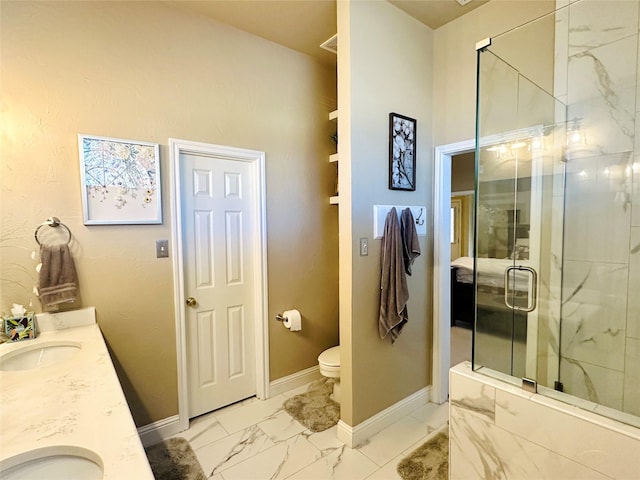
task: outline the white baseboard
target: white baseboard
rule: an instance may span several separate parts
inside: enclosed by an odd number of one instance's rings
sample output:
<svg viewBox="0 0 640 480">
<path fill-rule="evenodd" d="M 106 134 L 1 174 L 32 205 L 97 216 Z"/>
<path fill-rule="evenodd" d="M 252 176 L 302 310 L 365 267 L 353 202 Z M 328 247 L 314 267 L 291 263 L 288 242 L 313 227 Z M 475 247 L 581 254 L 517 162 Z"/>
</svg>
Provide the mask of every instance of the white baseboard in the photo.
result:
<svg viewBox="0 0 640 480">
<path fill-rule="evenodd" d="M 340 420 L 337 427 L 337 438 L 351 448 L 356 447 L 380 431 L 407 415 L 413 411 L 429 402 L 431 394 L 431 386 L 427 386 L 366 420 L 353 428 L 341 420 Z"/>
<path fill-rule="evenodd" d="M 317 365 L 276 380 L 270 383 L 269 388 L 269 397 L 275 396 L 285 392 L 309 383 L 322 377 L 319 371 L 319 367 Z"/>
<path fill-rule="evenodd" d="M 176 415 L 138 428 L 138 433 L 141 439 L 142 443 L 145 447 L 155 444 L 168 438 L 182 431 L 180 427 L 179 416 Z"/>
</svg>

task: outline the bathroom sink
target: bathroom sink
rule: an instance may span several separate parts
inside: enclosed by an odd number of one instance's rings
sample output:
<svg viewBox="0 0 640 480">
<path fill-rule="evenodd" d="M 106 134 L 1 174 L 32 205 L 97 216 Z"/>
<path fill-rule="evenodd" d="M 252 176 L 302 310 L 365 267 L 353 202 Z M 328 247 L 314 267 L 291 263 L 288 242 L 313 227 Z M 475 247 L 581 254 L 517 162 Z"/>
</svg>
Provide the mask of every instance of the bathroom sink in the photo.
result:
<svg viewBox="0 0 640 480">
<path fill-rule="evenodd" d="M 81 348 L 80 343 L 65 341 L 58 341 L 54 342 L 45 342 L 32 345 L 28 345 L 12 351 L 0 356 L 0 370 L 7 371 L 29 370 L 48 366 L 61 361 L 68 359 L 79 352 Z"/>
<path fill-rule="evenodd" d="M 73 446 L 51 446 L 25 452 L 6 459 L 0 462 L 0 477 L 4 480 L 26 480 L 39 479 L 56 480 L 60 479 L 89 480 L 100 480 L 104 477 L 102 462 L 97 454 L 84 448 Z"/>
</svg>

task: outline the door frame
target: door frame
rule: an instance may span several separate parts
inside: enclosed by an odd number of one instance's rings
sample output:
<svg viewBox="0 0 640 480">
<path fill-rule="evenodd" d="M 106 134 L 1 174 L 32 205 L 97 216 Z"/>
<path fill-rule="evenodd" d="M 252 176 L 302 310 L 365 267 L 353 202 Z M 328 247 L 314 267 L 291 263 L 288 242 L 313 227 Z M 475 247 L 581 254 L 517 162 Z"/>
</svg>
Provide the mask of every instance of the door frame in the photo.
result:
<svg viewBox="0 0 640 480">
<path fill-rule="evenodd" d="M 186 316 L 184 285 L 184 267 L 182 233 L 182 204 L 180 156 L 184 154 L 192 154 L 213 158 L 223 158 L 227 160 L 249 162 L 252 166 L 253 181 L 256 188 L 254 210 L 256 214 L 253 219 L 256 236 L 253 248 L 254 252 L 255 292 L 254 302 L 256 306 L 255 328 L 256 396 L 260 399 L 269 398 L 269 374 L 267 262 L 265 152 L 170 138 L 169 142 L 171 163 L 171 193 L 172 247 L 175 313 L 179 427 L 181 432 L 189 427 L 187 368 L 187 350 L 185 330 Z"/>
<path fill-rule="evenodd" d="M 451 279 L 450 264 L 450 212 L 451 190 L 451 163 L 454 155 L 475 151 L 475 138 L 450 144 L 435 147 L 434 184 L 434 219 L 433 223 L 434 253 L 434 268 L 433 317 L 433 355 L 432 378 L 432 401 L 441 404 L 448 400 L 449 386 L 450 352 L 451 292 L 450 283 Z"/>
</svg>

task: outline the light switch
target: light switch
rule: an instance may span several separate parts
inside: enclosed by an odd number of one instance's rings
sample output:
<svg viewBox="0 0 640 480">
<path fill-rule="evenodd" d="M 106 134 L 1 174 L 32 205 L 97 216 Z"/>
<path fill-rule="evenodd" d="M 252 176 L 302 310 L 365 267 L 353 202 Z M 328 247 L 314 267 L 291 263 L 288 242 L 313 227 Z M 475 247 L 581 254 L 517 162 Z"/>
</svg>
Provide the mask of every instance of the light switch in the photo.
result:
<svg viewBox="0 0 640 480">
<path fill-rule="evenodd" d="M 164 258 L 169 257 L 168 242 L 168 240 L 157 240 L 156 243 L 156 254 L 157 258 Z"/>
<path fill-rule="evenodd" d="M 367 256 L 368 254 L 368 238 L 360 238 L 360 256 Z"/>
</svg>

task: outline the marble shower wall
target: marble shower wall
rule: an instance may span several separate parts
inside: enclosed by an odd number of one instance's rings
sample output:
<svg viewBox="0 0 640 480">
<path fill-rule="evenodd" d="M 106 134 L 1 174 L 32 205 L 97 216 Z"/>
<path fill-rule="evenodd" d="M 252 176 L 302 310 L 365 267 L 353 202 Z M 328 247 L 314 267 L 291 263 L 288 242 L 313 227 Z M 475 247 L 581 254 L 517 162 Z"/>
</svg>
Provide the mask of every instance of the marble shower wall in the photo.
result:
<svg viewBox="0 0 640 480">
<path fill-rule="evenodd" d="M 467 362 L 450 369 L 450 480 L 475 478 L 498 479 L 524 478 L 623 479 L 637 478 L 640 465 L 637 453 L 640 449 L 640 430 L 545 396 L 529 393 L 520 388 L 472 371 Z"/>
<path fill-rule="evenodd" d="M 607 1 L 580 0 L 558 11 L 556 26 L 557 63 L 556 95 L 566 103 L 569 128 L 579 127 L 584 139 L 568 145 L 565 200 L 560 379 L 566 392 L 584 399 L 640 416 L 640 370 L 637 366 L 640 354 L 640 219 L 640 190 L 638 116 L 639 81 L 638 41 L 640 1 L 613 0 Z"/>
</svg>

